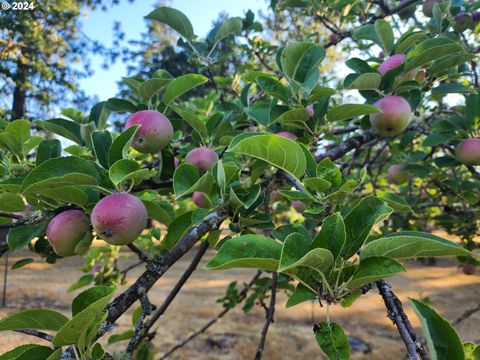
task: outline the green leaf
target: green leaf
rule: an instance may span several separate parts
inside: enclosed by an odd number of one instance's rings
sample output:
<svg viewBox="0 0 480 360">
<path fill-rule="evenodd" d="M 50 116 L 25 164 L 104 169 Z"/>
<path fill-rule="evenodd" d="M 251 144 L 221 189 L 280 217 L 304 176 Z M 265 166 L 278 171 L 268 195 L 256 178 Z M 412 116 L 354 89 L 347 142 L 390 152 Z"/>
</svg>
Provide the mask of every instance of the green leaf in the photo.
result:
<svg viewBox="0 0 480 360">
<path fill-rule="evenodd" d="M 315 336 L 317 342 L 320 347 L 330 360 L 348 360 L 350 357 L 350 347 L 348 341 L 348 339 L 340 325 L 333 323 L 322 322 L 314 326 L 314 330 Z"/>
<path fill-rule="evenodd" d="M 21 345 L 1 355 L 0 356 L 0 360 L 15 360 L 19 356 L 28 350 L 39 346 L 40 345 L 30 344 L 24 344 L 26 345 Z"/>
<path fill-rule="evenodd" d="M 462 51 L 456 54 L 449 54 L 438 59 L 433 62 L 428 72 L 430 76 L 447 71 L 449 68 L 467 63 L 474 58 L 473 54 L 466 53 Z"/>
<path fill-rule="evenodd" d="M 271 238 L 250 234 L 229 239 L 223 244 L 217 253 L 204 267 L 208 270 L 219 270 L 239 267 L 244 268 L 256 268 L 273 271 L 276 271 L 278 267 L 282 246 L 280 243 Z"/>
<path fill-rule="evenodd" d="M 93 303 L 99 300 L 112 294 L 115 290 L 115 288 L 106 286 L 94 286 L 84 291 L 76 296 L 72 302 L 71 308 L 73 317 L 84 310 L 88 307 Z"/>
<path fill-rule="evenodd" d="M 343 256 L 346 260 L 356 253 L 360 249 L 370 233 L 375 224 L 389 217 L 393 210 L 384 202 L 373 196 L 369 196 L 361 200 L 347 215 L 344 220 L 347 234 L 346 239 L 346 245 L 343 252 Z"/>
<path fill-rule="evenodd" d="M 345 65 L 359 74 L 367 73 L 371 73 L 373 70 L 367 62 L 358 58 L 351 58 L 345 62 Z"/>
<path fill-rule="evenodd" d="M 422 144 L 423 147 L 432 147 L 445 144 L 453 135 L 452 133 L 445 134 L 433 133 L 426 137 Z"/>
<path fill-rule="evenodd" d="M 293 294 L 289 296 L 289 297 L 286 304 L 286 308 L 288 308 L 296 305 L 306 301 L 312 301 L 316 299 L 316 294 L 314 293 L 309 289 L 301 284 L 298 284 Z"/>
<path fill-rule="evenodd" d="M 100 180 L 100 176 L 94 164 L 84 159 L 73 156 L 68 157 L 56 158 L 47 160 L 30 172 L 23 181 L 21 188 L 19 192 L 23 194 L 36 194 L 45 196 L 59 201 L 75 203 L 82 206 L 87 199 L 88 201 L 88 195 L 82 190 L 77 187 L 80 185 L 97 185 Z"/>
<path fill-rule="evenodd" d="M 381 83 L 382 78 L 380 74 L 371 72 L 370 73 L 366 73 L 359 75 L 350 85 L 349 83 L 348 89 L 369 90 L 374 90 L 378 89 Z"/>
<path fill-rule="evenodd" d="M 408 49 L 411 46 L 416 42 L 427 35 L 430 32 L 426 31 L 418 31 L 414 32 L 410 32 L 403 35 L 398 41 L 396 45 L 396 53 L 398 54 L 405 53 Z"/>
<path fill-rule="evenodd" d="M 172 221 L 168 227 L 168 231 L 162 243 L 164 244 L 167 249 L 173 248 L 177 243 L 188 231 L 192 225 L 192 211 L 183 214 L 177 217 Z"/>
<path fill-rule="evenodd" d="M 109 153 L 112 143 L 112 137 L 110 133 L 106 130 L 99 130 L 91 132 L 91 139 L 93 147 L 94 153 L 99 163 L 106 169 L 108 169 L 110 165 L 109 162 Z"/>
<path fill-rule="evenodd" d="M 228 151 L 239 154 L 248 155 L 267 162 L 299 178 L 306 172 L 306 163 L 305 156 L 301 147 L 293 141 L 277 135 L 258 135 L 245 138 L 236 143 L 235 138 L 232 142 L 233 148 L 231 144 Z"/>
<path fill-rule="evenodd" d="M 328 249 L 336 260 L 342 252 L 345 245 L 346 239 L 346 234 L 345 225 L 340 213 L 337 212 L 325 218 L 322 224 L 320 231 L 314 240 L 311 246 L 311 249 L 317 248 L 321 248 Z"/>
<path fill-rule="evenodd" d="M 196 114 L 188 110 L 172 105 L 169 107 L 175 112 L 193 128 L 197 132 L 201 139 L 206 139 L 208 135 L 208 131 L 206 126 L 204 122 L 199 119 Z"/>
<path fill-rule="evenodd" d="M 374 106 L 365 104 L 345 104 L 334 107 L 327 114 L 327 120 L 331 122 L 345 120 L 350 119 L 369 114 L 382 112 L 380 109 Z"/>
<path fill-rule="evenodd" d="M 174 100 L 187 92 L 204 83 L 208 81 L 208 78 L 202 75 L 194 74 L 187 74 L 177 78 L 170 83 L 167 87 L 162 97 L 162 101 L 167 105 L 168 105 Z"/>
<path fill-rule="evenodd" d="M 342 175 L 340 170 L 329 158 L 325 158 L 317 165 L 316 172 L 317 177 L 329 182 L 333 187 L 339 187 L 342 182 Z"/>
<path fill-rule="evenodd" d="M 53 339 L 52 342 L 54 346 L 64 346 L 73 344 L 77 342 L 82 334 L 90 328 L 112 297 L 114 289 L 111 287 L 112 291 L 107 295 L 100 298 L 78 313 L 59 330 Z"/>
<path fill-rule="evenodd" d="M 319 272 L 325 272 L 330 268 L 333 263 L 333 257 L 330 251 L 320 248 L 313 249 L 309 251 L 310 243 L 301 233 L 290 233 L 284 242 L 282 249 L 278 271 L 281 272 L 291 271 L 300 266 L 311 268 Z"/>
<path fill-rule="evenodd" d="M 34 262 L 34 259 L 30 258 L 25 258 L 17 261 L 11 266 L 11 269 L 14 270 L 25 266 L 29 264 Z"/>
<path fill-rule="evenodd" d="M 44 233 L 46 226 L 46 223 L 26 225 L 10 228 L 7 235 L 7 240 L 10 251 L 15 251 L 19 250 L 28 244 L 30 241 Z"/>
<path fill-rule="evenodd" d="M 371 257 L 361 261 L 356 271 L 352 280 L 348 284 L 348 289 L 354 290 L 374 281 L 393 275 L 400 272 L 405 271 L 405 268 L 399 263 L 392 259 L 385 257 Z"/>
<path fill-rule="evenodd" d="M 139 92 L 143 99 L 148 102 L 155 95 L 159 93 L 165 89 L 171 83 L 173 79 L 169 78 L 152 78 L 141 83 L 139 87 Z"/>
<path fill-rule="evenodd" d="M 288 94 L 286 88 L 277 80 L 270 77 L 264 76 L 259 76 L 256 80 L 261 89 L 267 94 L 271 96 L 282 100 L 287 103 L 288 101 Z"/>
<path fill-rule="evenodd" d="M 128 330 L 120 334 L 115 334 L 111 335 L 108 339 L 108 344 L 110 345 L 119 342 L 127 340 L 130 340 L 134 335 L 134 331 L 131 329 Z"/>
<path fill-rule="evenodd" d="M 389 235 L 372 241 L 365 245 L 361 253 L 361 259 L 376 256 L 382 256 L 397 259 L 404 259 L 422 257 L 459 256 L 467 256 L 471 253 L 468 250 L 457 244 L 434 235 L 426 233 L 410 231 L 394 233 Z"/>
<path fill-rule="evenodd" d="M 421 322 L 423 331 L 426 338 L 430 356 L 435 360 L 465 360 L 465 355 L 462 343 L 455 329 L 442 317 L 433 309 L 427 305 L 417 300 L 410 298 L 409 301 L 415 311 Z"/>
<path fill-rule="evenodd" d="M 129 101 L 124 99 L 115 98 L 112 98 L 108 99 L 105 105 L 107 109 L 113 112 L 123 113 L 126 112 L 133 113 L 137 111 L 137 107 L 133 103 Z"/>
<path fill-rule="evenodd" d="M 182 164 L 175 170 L 173 178 L 173 188 L 177 199 L 181 197 L 192 193 L 195 191 L 199 191 L 208 194 L 211 190 L 215 180 L 211 172 L 207 172 L 201 178 L 199 173 L 198 168 L 193 165 L 184 163 Z"/>
<path fill-rule="evenodd" d="M 35 121 L 35 124 L 44 129 L 50 131 L 59 135 L 67 139 L 71 140 L 80 145 L 85 145 L 81 135 L 80 125 L 72 121 L 60 118 L 54 118 L 54 119 L 39 121 Z"/>
<path fill-rule="evenodd" d="M 0 320 L 0 331 L 11 330 L 23 330 L 28 329 L 57 331 L 68 322 L 68 318 L 62 314 L 55 311 L 44 309 L 34 309 L 30 310 L 24 310 L 8 316 Z"/>
<path fill-rule="evenodd" d="M 119 135 L 113 142 L 110 148 L 108 157 L 109 159 L 109 163 L 112 164 L 119 160 L 127 157 L 130 146 L 134 136 L 140 126 L 136 125 L 137 126 L 132 126 L 128 128 Z"/>
<path fill-rule="evenodd" d="M 25 210 L 25 204 L 21 196 L 16 194 L 10 193 L 0 193 L 0 211 L 1 211 L 9 213 L 16 212 L 20 212 Z"/>
<path fill-rule="evenodd" d="M 94 275 L 90 274 L 86 274 L 79 278 L 77 281 L 70 285 L 70 286 L 67 291 L 68 292 L 72 292 L 78 289 L 88 285 L 91 284 L 94 279 Z"/>
<path fill-rule="evenodd" d="M 47 139 L 42 141 L 39 145 L 37 149 L 36 160 L 36 166 L 40 165 L 47 160 L 61 156 L 61 149 L 62 151 L 61 142 L 57 139 Z"/>
<path fill-rule="evenodd" d="M 34 345 L 34 346 L 24 351 L 19 355 L 14 358 L 16 360 L 41 360 L 50 359 L 50 355 L 51 357 L 55 351 L 49 347 L 45 346 L 38 345 Z"/>
<path fill-rule="evenodd" d="M 297 123 L 304 123 L 310 119 L 310 116 L 307 111 L 303 108 L 298 108 L 294 109 L 288 110 L 280 115 L 274 119 L 271 119 L 269 125 L 276 124 L 274 123 L 279 123 L 285 126 L 290 125 L 294 126 Z"/>
<path fill-rule="evenodd" d="M 142 169 L 137 161 L 132 160 L 128 159 L 121 159 L 114 163 L 111 167 L 109 171 L 109 176 L 112 183 L 116 186 L 127 181 L 131 181 L 132 183 L 136 185 L 140 184 L 143 180 L 149 177 L 149 170 L 144 168 Z"/>
<path fill-rule="evenodd" d="M 175 210 L 169 202 L 161 200 L 142 200 L 147 208 L 149 218 L 157 221 L 167 226 L 169 226 L 171 222 L 175 219 Z"/>
<path fill-rule="evenodd" d="M 283 72 L 291 79 L 302 84 L 306 82 L 309 78 L 318 68 L 326 53 L 324 48 L 317 44 L 302 42 L 286 45 L 280 55 L 281 67 Z"/>
<path fill-rule="evenodd" d="M 453 40 L 445 38 L 435 38 L 426 40 L 417 45 L 408 53 L 405 67 L 405 71 L 407 71 L 421 66 L 425 66 L 431 62 L 443 56 L 463 50 L 460 44 Z"/>
<path fill-rule="evenodd" d="M 315 192 L 322 193 L 329 189 L 332 185 L 330 182 L 322 178 L 318 177 L 314 177 L 312 178 L 307 178 L 303 180 L 303 183 L 309 188 L 315 191 Z"/>
<path fill-rule="evenodd" d="M 377 191 L 377 195 L 380 199 L 384 201 L 392 208 L 396 211 L 407 212 L 415 213 L 411 207 L 406 200 L 405 200 L 401 197 L 393 193 L 389 192 L 381 191 Z"/>
<path fill-rule="evenodd" d="M 242 19 L 238 17 L 233 17 L 235 18 L 229 18 L 223 21 L 220 27 L 217 31 L 215 35 L 215 43 L 219 42 L 225 38 L 231 35 L 235 35 L 240 33 L 242 29 L 243 25 Z"/>
<path fill-rule="evenodd" d="M 194 36 L 193 28 L 191 23 L 187 16 L 185 16 L 181 11 L 169 7 L 163 6 L 156 9 L 147 15 L 146 18 L 152 20 L 162 23 L 167 25 L 173 29 L 188 40 L 193 40 Z"/>
<path fill-rule="evenodd" d="M 451 93 L 459 93 L 472 94 L 476 94 L 476 90 L 471 87 L 466 86 L 459 84 L 454 83 L 450 83 L 448 84 L 443 84 L 436 87 L 432 89 L 432 95 L 443 95 Z"/>
<path fill-rule="evenodd" d="M 97 129 L 103 129 L 106 127 L 108 118 L 111 114 L 111 110 L 108 108 L 107 103 L 106 101 L 102 101 L 93 106 L 89 115 L 89 123 L 93 123 Z M 90 136 L 88 136 L 89 140 Z M 85 139 L 85 137 L 81 138 Z"/>
<path fill-rule="evenodd" d="M 392 51 L 394 44 L 394 36 L 393 31 L 389 23 L 383 19 L 375 20 L 375 24 L 374 24 L 377 36 L 379 40 L 381 46 L 382 46 L 386 53 L 390 53 Z"/>
</svg>

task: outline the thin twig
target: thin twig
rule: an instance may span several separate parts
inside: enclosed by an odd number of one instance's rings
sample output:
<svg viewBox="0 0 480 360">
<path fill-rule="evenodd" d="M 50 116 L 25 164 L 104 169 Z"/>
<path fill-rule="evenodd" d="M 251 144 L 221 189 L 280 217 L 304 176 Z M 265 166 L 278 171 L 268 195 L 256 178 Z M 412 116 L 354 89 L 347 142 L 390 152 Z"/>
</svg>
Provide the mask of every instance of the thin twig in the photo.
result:
<svg viewBox="0 0 480 360">
<path fill-rule="evenodd" d="M 480 303 L 475 307 L 467 310 L 462 314 L 455 320 L 453 321 L 453 325 L 456 325 L 465 320 L 469 317 L 475 313 L 480 311 Z"/>
<path fill-rule="evenodd" d="M 46 341 L 51 342 L 53 338 L 52 336 L 43 332 L 35 330 L 26 329 L 24 330 L 13 330 L 16 332 L 25 334 L 37 337 Z"/>
<path fill-rule="evenodd" d="M 190 264 L 172 290 L 162 304 L 144 324 L 139 329 L 129 342 L 127 349 L 127 353 L 132 353 L 146 336 L 147 337 L 149 331 L 158 319 L 162 316 L 178 294 L 183 286 L 195 270 L 209 246 L 208 242 L 204 241 L 200 246 L 197 253 Z"/>
<path fill-rule="evenodd" d="M 272 275 L 271 296 L 267 316 L 261 335 L 258 347 L 255 356 L 255 360 L 261 360 L 264 349 L 266 338 L 270 324 L 272 324 L 275 311 L 276 298 L 277 282 L 277 272 L 273 272 Z"/>
<path fill-rule="evenodd" d="M 217 315 L 210 320 L 203 326 L 199 329 L 178 343 L 165 353 L 159 360 L 165 359 L 177 350 L 183 347 L 191 341 L 198 336 L 202 334 L 207 330 L 231 310 L 234 307 L 228 307 L 224 309 Z M 245 285 L 243 289 L 239 294 L 239 302 L 243 301 L 246 297 L 247 294 L 250 289 L 255 283 L 262 273 L 262 271 L 258 270 L 254 277 L 253 277 L 249 283 Z"/>
</svg>

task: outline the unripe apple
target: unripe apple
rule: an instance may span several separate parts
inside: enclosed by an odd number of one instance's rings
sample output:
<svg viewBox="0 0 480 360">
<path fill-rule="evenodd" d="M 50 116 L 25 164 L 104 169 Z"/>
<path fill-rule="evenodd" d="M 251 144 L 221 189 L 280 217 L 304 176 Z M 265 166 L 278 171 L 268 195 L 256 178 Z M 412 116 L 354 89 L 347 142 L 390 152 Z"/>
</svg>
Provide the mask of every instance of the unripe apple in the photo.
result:
<svg viewBox="0 0 480 360">
<path fill-rule="evenodd" d="M 456 150 L 456 154 L 457 160 L 466 165 L 480 165 L 480 139 L 472 138 L 463 141 L 457 146 Z"/>
<path fill-rule="evenodd" d="M 411 108 L 408 102 L 403 98 L 399 96 L 386 96 L 375 103 L 374 105 L 384 112 L 378 113 L 370 114 L 369 118 L 373 128 L 381 135 L 386 136 L 391 136 L 399 134 L 405 130 L 409 124 L 411 113 Z"/>
<path fill-rule="evenodd" d="M 211 205 L 207 197 L 201 192 L 194 192 L 192 195 L 192 200 L 195 205 L 200 208 L 209 208 L 212 206 Z"/>
<path fill-rule="evenodd" d="M 313 106 L 311 105 L 307 105 L 305 108 L 305 109 L 309 115 L 310 117 L 314 116 L 315 112 Z"/>
<path fill-rule="evenodd" d="M 404 169 L 405 165 L 401 164 L 398 164 L 390 166 L 387 172 L 387 181 L 390 183 L 399 185 L 404 183 L 408 181 L 410 176 L 408 172 Z"/>
<path fill-rule="evenodd" d="M 136 125 L 140 125 L 140 126 L 135 135 L 132 142 L 132 147 L 142 153 L 156 153 L 167 146 L 170 142 L 173 134 L 173 128 L 171 123 L 165 115 L 157 111 L 149 110 L 143 110 L 145 111 L 140 111 L 132 115 L 126 122 L 126 128 Z"/>
<path fill-rule="evenodd" d="M 463 273 L 467 275 L 474 275 L 476 272 L 476 266 L 474 264 L 466 263 L 465 263 L 462 268 Z"/>
<path fill-rule="evenodd" d="M 276 134 L 276 135 L 296 141 L 299 138 L 296 135 L 290 132 L 286 131 L 282 132 L 280 132 Z"/>
<path fill-rule="evenodd" d="M 458 33 L 461 33 L 468 29 L 473 27 L 473 20 L 469 13 L 461 12 L 456 15 L 454 19 L 453 30 Z"/>
<path fill-rule="evenodd" d="M 292 207 L 298 212 L 302 213 L 306 208 L 306 207 L 305 203 L 296 200 L 291 202 Z"/>
<path fill-rule="evenodd" d="M 433 17 L 433 9 L 434 5 L 441 2 L 441 0 L 425 0 L 422 7 L 423 14 L 427 17 Z"/>
<path fill-rule="evenodd" d="M 148 215 L 146 207 L 136 196 L 126 193 L 115 193 L 105 197 L 98 202 L 93 209 L 91 215 L 91 221 L 97 236 L 101 238 L 111 245 L 126 245 L 132 243 L 142 232 L 146 227 L 148 219 Z"/>
<path fill-rule="evenodd" d="M 186 155 L 185 159 L 185 163 L 187 163 L 196 166 L 201 172 L 205 172 L 209 170 L 218 162 L 219 158 L 217 154 L 212 150 L 206 147 L 199 147 L 201 148 L 196 148 L 192 150 Z"/>
<path fill-rule="evenodd" d="M 46 236 L 49 242 L 52 246 L 56 254 L 63 257 L 76 255 L 75 249 L 80 242 L 91 236 L 90 229 L 90 223 L 88 218 L 81 210 L 67 210 L 53 217 L 48 226 L 46 232 Z"/>
<path fill-rule="evenodd" d="M 406 7 L 405 7 L 398 12 L 399 16 L 402 20 L 407 20 L 414 15 L 414 14 L 416 10 L 416 3 L 414 3 L 410 5 Z M 397 5 L 401 6 L 407 2 L 409 0 L 403 0 Z"/>
<path fill-rule="evenodd" d="M 377 69 L 380 74 L 383 75 L 389 71 L 390 70 L 399 66 L 403 63 L 405 59 L 405 55 L 403 54 L 396 54 L 383 61 Z"/>
</svg>

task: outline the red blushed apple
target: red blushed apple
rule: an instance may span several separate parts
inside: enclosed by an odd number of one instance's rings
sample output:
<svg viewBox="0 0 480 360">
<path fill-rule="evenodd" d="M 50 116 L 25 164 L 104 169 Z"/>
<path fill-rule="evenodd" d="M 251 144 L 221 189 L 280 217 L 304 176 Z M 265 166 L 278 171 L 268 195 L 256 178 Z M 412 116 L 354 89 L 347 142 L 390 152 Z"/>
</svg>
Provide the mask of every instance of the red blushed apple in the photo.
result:
<svg viewBox="0 0 480 360">
<path fill-rule="evenodd" d="M 78 252 L 75 251 L 78 244 L 84 241 L 88 243 L 89 238 L 91 238 L 90 226 L 90 222 L 87 216 L 80 210 L 67 210 L 53 217 L 48 226 L 46 232 L 46 236 L 49 242 L 52 246 L 56 254 L 63 257 L 76 255 L 86 251 L 87 247 L 81 251 L 77 249 Z"/>
<path fill-rule="evenodd" d="M 292 140 L 296 141 L 299 138 L 296 135 L 290 132 L 286 131 L 282 132 L 280 132 L 276 134 L 276 135 Z"/>
<path fill-rule="evenodd" d="M 142 153 L 156 153 L 167 146 L 170 142 L 173 134 L 173 128 L 171 123 L 165 115 L 157 111 L 149 110 L 143 110 L 145 111 L 140 111 L 132 115 L 126 122 L 126 128 L 136 125 L 140 125 L 140 126 L 135 135 L 132 142 L 132 147 Z"/>
<path fill-rule="evenodd" d="M 209 170 L 218 162 L 219 158 L 217 154 L 212 150 L 206 147 L 202 147 L 191 150 L 186 156 L 185 159 L 185 163 L 193 165 L 197 167 L 201 172 L 205 172 Z"/>
<path fill-rule="evenodd" d="M 457 146 L 456 150 L 456 154 L 457 160 L 466 165 L 472 166 L 476 165 L 480 165 L 480 139 L 472 138 L 463 141 Z"/>
<path fill-rule="evenodd" d="M 291 202 L 292 207 L 298 212 L 303 213 L 303 212 L 306 208 L 306 207 L 305 203 L 296 200 Z"/>
<path fill-rule="evenodd" d="M 399 96 L 387 96 L 375 102 L 374 106 L 378 107 L 383 113 L 378 113 L 370 114 L 370 121 L 372 126 L 380 135 L 387 136 L 393 136 L 402 133 L 407 127 L 409 123 L 411 114 L 411 108 L 408 102 L 403 98 Z"/>
<path fill-rule="evenodd" d="M 201 192 L 194 192 L 192 195 L 192 200 L 195 205 L 200 208 L 210 208 L 211 206 L 210 202 L 206 196 Z"/>
<path fill-rule="evenodd" d="M 380 65 L 377 70 L 379 71 L 382 76 L 390 70 L 399 66 L 403 63 L 405 59 L 405 55 L 403 54 L 397 54 L 390 57 L 384 61 Z"/>
<path fill-rule="evenodd" d="M 136 196 L 126 193 L 115 193 L 105 197 L 98 202 L 93 209 L 91 215 L 91 221 L 97 236 L 104 240 L 111 245 L 127 245 L 133 242 L 142 232 L 146 227 L 148 219 L 148 215 L 146 207 Z"/>
<path fill-rule="evenodd" d="M 474 275 L 476 272 L 476 266 L 474 264 L 466 263 L 462 266 L 462 270 L 464 274 L 469 275 Z"/>
</svg>

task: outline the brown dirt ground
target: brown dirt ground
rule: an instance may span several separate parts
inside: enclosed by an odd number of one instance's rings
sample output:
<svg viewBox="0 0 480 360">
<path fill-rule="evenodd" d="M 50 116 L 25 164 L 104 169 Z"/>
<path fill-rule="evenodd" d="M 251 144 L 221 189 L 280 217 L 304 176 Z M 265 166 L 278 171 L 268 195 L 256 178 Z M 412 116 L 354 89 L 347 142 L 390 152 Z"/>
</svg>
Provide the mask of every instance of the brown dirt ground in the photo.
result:
<svg viewBox="0 0 480 360">
<path fill-rule="evenodd" d="M 220 312 L 223 308 L 214 301 L 223 295 L 226 287 L 232 280 L 247 281 L 254 275 L 254 270 L 207 271 L 199 267 L 185 286 L 183 290 L 159 322 L 159 328 L 154 343 L 160 354 L 165 351 Z M 480 296 L 480 274 L 469 276 L 463 274 L 454 263 L 448 260 L 440 260 L 435 267 L 427 267 L 416 261 L 407 263 L 408 272 L 390 279 L 396 293 L 405 304 L 408 297 L 428 298 L 438 311 L 449 320 L 453 320 L 466 310 L 478 303 Z M 0 318 L 21 308 L 46 307 L 58 310 L 68 315 L 70 302 L 80 290 L 72 294 L 65 293 L 68 286 L 81 276 L 80 268 L 82 263 L 80 258 L 68 258 L 55 265 L 46 264 L 40 260 L 23 268 L 9 272 L 8 289 L 8 308 L 0 310 Z M 170 357 L 172 359 L 252 359 L 257 345 L 259 334 L 264 322 L 264 310 L 257 308 L 245 315 L 238 309 L 233 310 L 205 333 Z M 341 324 L 348 334 L 362 340 L 370 345 L 372 353 L 353 352 L 352 359 L 401 359 L 405 352 L 395 328 L 387 317 L 381 298 L 373 290 L 346 310 L 337 305 L 331 311 L 332 320 Z M 312 331 L 312 310 L 315 321 L 324 320 L 325 310 L 307 303 L 285 310 L 286 295 L 280 294 L 274 325 L 270 326 L 264 357 L 269 360 L 292 359 L 323 359 L 322 355 L 315 342 Z M 188 254 L 160 280 L 150 292 L 150 300 L 159 305 L 188 265 L 193 254 Z M 480 313 L 476 313 L 458 326 L 462 339 L 480 342 Z M 43 341 L 21 334 L 6 331 L 0 337 L 0 354 L 21 344 Z M 130 327 L 132 310 L 119 320 L 116 332 L 122 332 Z M 224 336 L 229 340 L 225 348 L 212 347 L 208 340 Z M 408 304 L 406 310 L 417 330 L 419 323 Z M 139 275 L 142 269 L 138 268 L 129 274 L 130 281 Z M 123 350 L 126 343 L 106 347 L 111 350 Z M 10 257 L 10 264 L 22 257 L 20 253 Z M 132 258 L 123 262 L 124 267 L 136 260 Z M 213 256 L 211 251 L 205 260 Z M 0 269 L 3 274 L 3 263 Z"/>
</svg>

